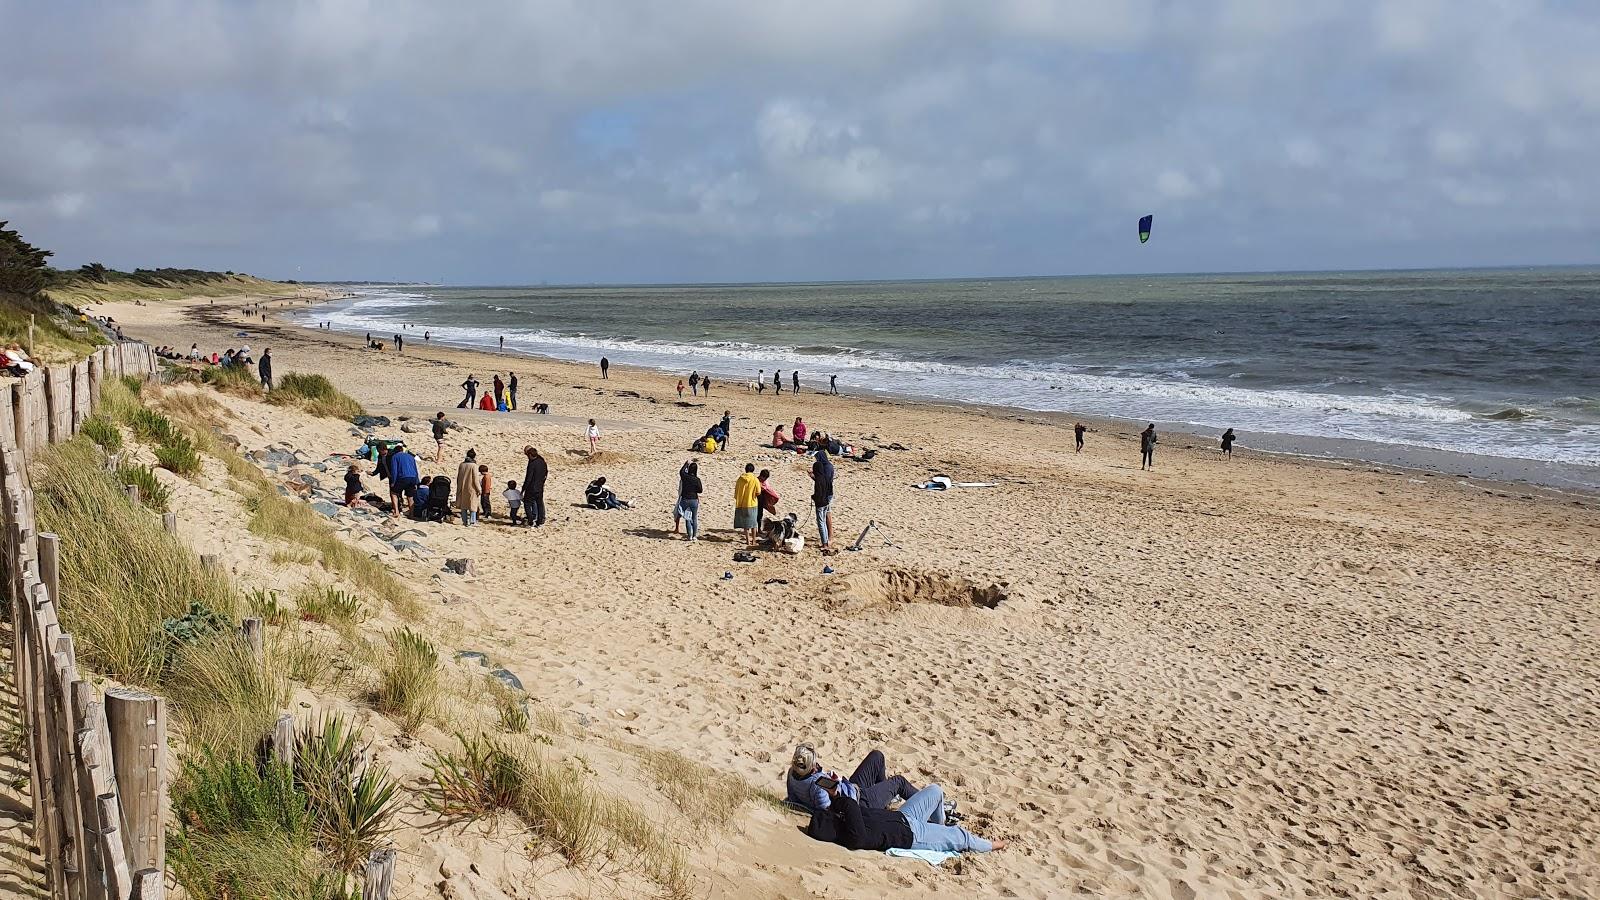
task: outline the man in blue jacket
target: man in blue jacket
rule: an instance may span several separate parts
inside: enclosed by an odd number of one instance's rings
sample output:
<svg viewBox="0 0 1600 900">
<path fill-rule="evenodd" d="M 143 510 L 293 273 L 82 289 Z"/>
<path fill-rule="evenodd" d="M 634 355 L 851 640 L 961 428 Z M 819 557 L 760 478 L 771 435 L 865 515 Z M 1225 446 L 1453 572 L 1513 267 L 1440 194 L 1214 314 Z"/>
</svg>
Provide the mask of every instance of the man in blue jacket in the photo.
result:
<svg viewBox="0 0 1600 900">
<path fill-rule="evenodd" d="M 414 493 L 418 483 L 418 471 L 416 457 L 402 444 L 389 455 L 391 515 L 397 517 L 403 515 L 406 507 Z"/>
</svg>

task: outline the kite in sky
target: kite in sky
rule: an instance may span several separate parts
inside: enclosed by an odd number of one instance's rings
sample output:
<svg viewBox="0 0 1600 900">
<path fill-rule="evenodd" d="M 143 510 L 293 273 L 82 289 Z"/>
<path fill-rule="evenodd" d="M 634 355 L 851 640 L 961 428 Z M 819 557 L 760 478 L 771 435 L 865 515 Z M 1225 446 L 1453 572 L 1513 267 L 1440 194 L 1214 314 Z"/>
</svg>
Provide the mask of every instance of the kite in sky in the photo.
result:
<svg viewBox="0 0 1600 900">
<path fill-rule="evenodd" d="M 1139 229 L 1139 239 L 1141 244 L 1145 243 L 1150 239 L 1153 220 L 1153 215 L 1145 215 L 1139 219 L 1138 227 Z"/>
</svg>

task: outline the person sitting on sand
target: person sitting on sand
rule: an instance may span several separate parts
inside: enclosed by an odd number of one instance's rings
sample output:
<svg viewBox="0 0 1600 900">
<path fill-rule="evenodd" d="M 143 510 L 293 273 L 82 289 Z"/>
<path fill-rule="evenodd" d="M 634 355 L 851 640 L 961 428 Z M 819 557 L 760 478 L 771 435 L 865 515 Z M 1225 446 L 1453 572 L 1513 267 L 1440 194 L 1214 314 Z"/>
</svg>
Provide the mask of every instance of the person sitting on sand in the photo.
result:
<svg viewBox="0 0 1600 900">
<path fill-rule="evenodd" d="M 908 800 L 918 789 L 902 775 L 888 776 L 885 754 L 877 748 L 869 752 L 848 779 L 842 779 L 838 773 L 825 769 L 820 765 L 813 744 L 802 743 L 796 746 L 786 777 L 787 802 L 814 815 L 832 808 L 832 798 L 818 780 L 825 777 L 838 783 L 842 792 L 871 809 L 886 809 L 895 799 Z"/>
<path fill-rule="evenodd" d="M 346 506 L 350 506 L 358 501 L 364 489 L 359 468 L 353 464 L 348 467 L 345 477 L 345 490 L 344 501 Z"/>
<path fill-rule="evenodd" d="M 431 504 L 431 498 L 433 477 L 428 477 L 420 480 L 412 498 L 411 513 L 412 518 L 421 521 L 425 521 Z"/>
<path fill-rule="evenodd" d="M 802 418 L 797 416 L 794 422 L 792 429 L 793 441 L 798 444 L 805 444 L 807 440 L 808 429 Z"/>
<path fill-rule="evenodd" d="M 26 352 L 17 343 L 12 343 L 4 350 L 3 361 L 6 373 L 18 377 L 25 376 L 36 368 L 35 364 L 30 360 Z"/>
<path fill-rule="evenodd" d="M 959 826 L 947 824 L 943 789 L 934 783 L 926 786 L 904 802 L 897 810 L 873 809 L 846 794 L 842 782 L 834 782 L 824 789 L 830 800 L 829 808 L 813 814 L 806 832 L 815 839 L 838 844 L 852 850 L 873 850 L 906 849 L 945 852 L 988 852 L 1005 848 L 1004 840 L 989 841 Z"/>
<path fill-rule="evenodd" d="M 755 472 L 754 464 L 746 464 L 743 474 L 739 476 L 734 486 L 735 517 L 733 527 L 743 533 L 747 550 L 754 546 L 758 520 L 760 484 Z"/>
<path fill-rule="evenodd" d="M 612 490 L 606 486 L 607 479 L 602 476 L 591 482 L 587 487 L 585 493 L 586 504 L 593 509 L 604 510 L 610 510 L 622 508 L 631 508 L 632 504 L 628 501 L 620 500 Z"/>
<path fill-rule="evenodd" d="M 784 432 L 784 427 L 780 422 L 775 428 L 772 436 L 771 443 L 772 447 L 776 449 L 787 449 L 789 442 Z"/>
</svg>

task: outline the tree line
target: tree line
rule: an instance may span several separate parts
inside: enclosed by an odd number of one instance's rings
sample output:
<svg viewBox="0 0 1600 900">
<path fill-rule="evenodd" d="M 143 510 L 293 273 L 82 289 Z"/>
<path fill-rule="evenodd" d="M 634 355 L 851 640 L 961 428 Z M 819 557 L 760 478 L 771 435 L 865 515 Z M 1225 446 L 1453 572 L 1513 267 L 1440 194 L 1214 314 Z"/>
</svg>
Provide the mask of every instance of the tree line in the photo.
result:
<svg viewBox="0 0 1600 900">
<path fill-rule="evenodd" d="M 33 246 L 5 221 L 0 221 L 0 292 L 32 298 L 51 287 L 68 285 L 78 281 L 108 284 L 119 282 L 133 283 L 155 287 L 169 287 L 209 283 L 249 276 L 231 271 L 222 272 L 185 268 L 137 268 L 130 272 L 115 270 L 97 262 L 82 266 L 75 270 L 56 269 L 47 263 L 53 252 Z"/>
</svg>

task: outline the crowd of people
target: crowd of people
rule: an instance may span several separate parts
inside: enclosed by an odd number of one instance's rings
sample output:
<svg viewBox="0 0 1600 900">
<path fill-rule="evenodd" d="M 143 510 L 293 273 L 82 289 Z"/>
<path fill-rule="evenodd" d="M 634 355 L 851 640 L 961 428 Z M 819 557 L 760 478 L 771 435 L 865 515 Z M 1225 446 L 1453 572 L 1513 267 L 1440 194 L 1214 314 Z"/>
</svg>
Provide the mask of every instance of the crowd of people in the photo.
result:
<svg viewBox="0 0 1600 900">
<path fill-rule="evenodd" d="M 545 487 L 548 477 L 548 464 L 538 449 L 530 445 L 522 450 L 527 462 L 522 480 L 507 480 L 499 491 L 488 464 L 479 460 L 476 448 L 467 449 L 453 476 L 443 475 L 421 475 L 418 458 L 402 440 L 369 439 L 360 452 L 374 464 L 373 470 L 364 473 L 362 464 L 350 464 L 345 476 L 345 505 L 359 505 L 368 494 L 362 475 L 374 476 L 387 484 L 387 500 L 375 498 L 393 517 L 407 517 L 421 521 L 443 522 L 456 521 L 470 527 L 495 516 L 494 496 L 498 493 L 505 505 L 506 518 L 510 525 L 541 527 L 546 523 Z M 441 462 L 449 425 L 441 411 L 430 424 L 437 451 L 432 462 Z"/>
</svg>

